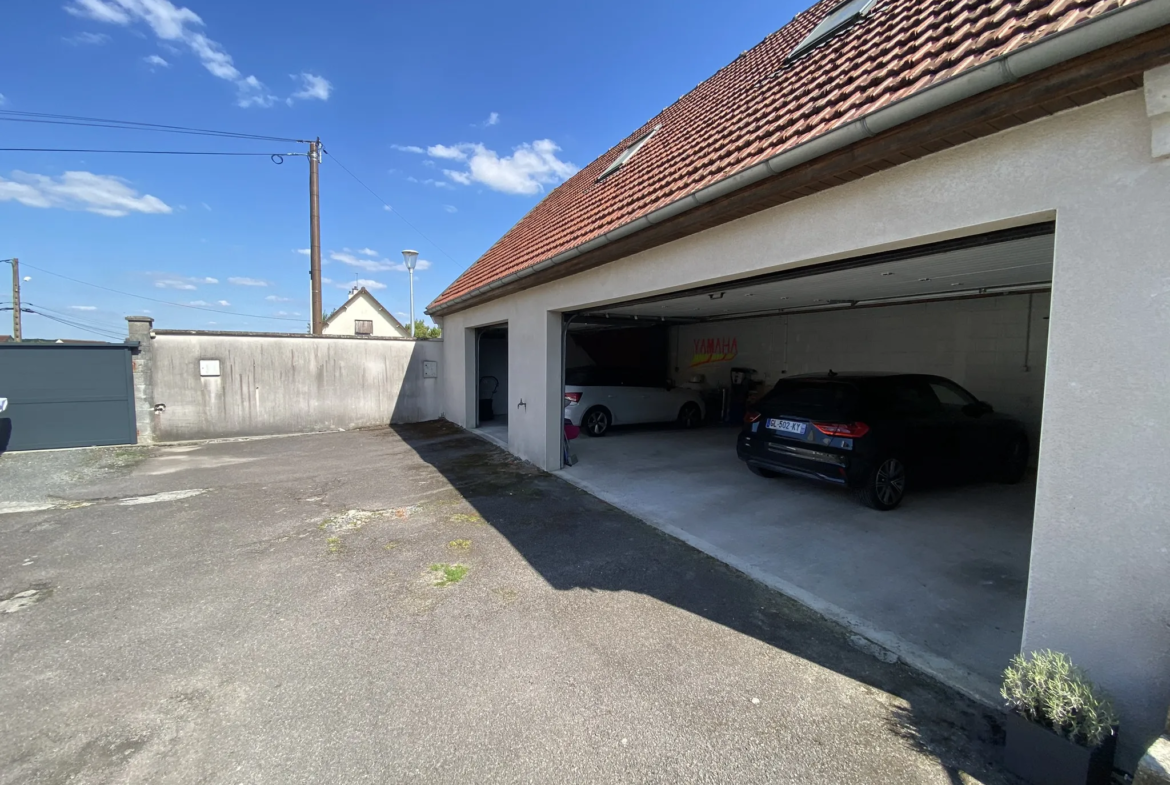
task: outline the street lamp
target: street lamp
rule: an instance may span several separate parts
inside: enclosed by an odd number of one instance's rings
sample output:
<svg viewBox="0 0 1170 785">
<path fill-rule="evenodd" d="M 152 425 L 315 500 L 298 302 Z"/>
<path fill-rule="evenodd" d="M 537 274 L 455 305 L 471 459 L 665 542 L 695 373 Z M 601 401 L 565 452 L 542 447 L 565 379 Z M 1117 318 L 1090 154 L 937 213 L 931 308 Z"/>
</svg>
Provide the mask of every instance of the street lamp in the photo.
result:
<svg viewBox="0 0 1170 785">
<path fill-rule="evenodd" d="M 413 288 L 413 274 L 419 253 L 413 250 L 403 250 L 402 253 L 405 265 L 408 271 L 410 278 L 410 328 L 411 338 L 415 337 L 414 295 Z"/>
</svg>

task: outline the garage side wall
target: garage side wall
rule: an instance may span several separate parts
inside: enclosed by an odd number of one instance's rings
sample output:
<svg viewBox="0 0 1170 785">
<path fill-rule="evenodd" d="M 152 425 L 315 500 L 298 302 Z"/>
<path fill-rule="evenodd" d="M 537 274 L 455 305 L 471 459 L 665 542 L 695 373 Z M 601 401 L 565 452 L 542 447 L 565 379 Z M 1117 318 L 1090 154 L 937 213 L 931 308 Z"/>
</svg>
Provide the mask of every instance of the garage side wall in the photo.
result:
<svg viewBox="0 0 1170 785">
<path fill-rule="evenodd" d="M 445 316 L 448 333 L 525 314 L 542 319 L 551 312 L 579 310 L 843 258 L 1055 219 L 1057 234 L 1037 504 L 1024 647 L 1050 646 L 1065 650 L 1116 696 L 1123 720 L 1119 763 L 1131 770 L 1145 745 L 1161 731 L 1170 701 L 1170 485 L 1163 480 L 1170 467 L 1162 433 L 1167 422 L 1166 391 L 1170 386 L 1170 281 L 1168 277 L 1170 160 L 1151 157 L 1151 123 L 1141 91 L 1092 103 L 880 172 L 579 274 Z M 557 468 L 556 451 L 523 452 L 530 446 L 549 444 L 558 427 L 556 417 L 511 419 L 511 449 L 545 468 Z M 543 359 L 509 373 L 513 397 L 559 381 Z M 548 336 L 542 331 L 530 335 L 511 324 L 512 354 L 547 358 Z M 464 386 L 445 395 L 451 418 L 465 424 L 471 402 Z"/>
<path fill-rule="evenodd" d="M 152 340 L 153 358 L 154 438 L 160 441 L 298 433 L 426 421 L 441 416 L 442 342 L 359 338 L 331 338 L 275 335 L 167 334 L 160 331 Z M 436 361 L 439 378 L 424 378 L 423 361 Z M 218 368 L 201 366 L 201 361 L 218 362 Z"/>
<path fill-rule="evenodd" d="M 705 387 L 727 385 L 731 367 L 752 367 L 767 388 L 784 376 L 832 370 L 840 372 L 874 371 L 936 374 L 953 379 L 999 411 L 1015 416 L 1027 425 L 1034 446 L 1039 444 L 1047 343 L 1049 297 L 1047 293 L 798 314 L 680 326 L 672 330 L 672 367 L 675 384 L 685 383 L 700 373 Z M 710 340 L 721 346 L 734 346 L 736 353 L 732 358 L 711 363 L 705 349 Z"/>
</svg>

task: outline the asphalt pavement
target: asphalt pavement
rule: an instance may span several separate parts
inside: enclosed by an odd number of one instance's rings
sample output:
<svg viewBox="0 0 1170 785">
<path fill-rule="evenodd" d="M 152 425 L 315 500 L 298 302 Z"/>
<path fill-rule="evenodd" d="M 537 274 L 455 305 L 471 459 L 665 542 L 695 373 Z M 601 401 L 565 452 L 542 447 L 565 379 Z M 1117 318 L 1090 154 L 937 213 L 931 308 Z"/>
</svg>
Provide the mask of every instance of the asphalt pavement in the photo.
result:
<svg viewBox="0 0 1170 785">
<path fill-rule="evenodd" d="M 898 663 L 888 663 L 851 643 L 849 634 L 794 602 L 581 491 L 444 422 L 398 428 L 243 441 L 0 456 L 0 783 L 250 783 L 527 782 L 1012 783 L 1001 770 L 1002 732 L 997 715 Z"/>
</svg>

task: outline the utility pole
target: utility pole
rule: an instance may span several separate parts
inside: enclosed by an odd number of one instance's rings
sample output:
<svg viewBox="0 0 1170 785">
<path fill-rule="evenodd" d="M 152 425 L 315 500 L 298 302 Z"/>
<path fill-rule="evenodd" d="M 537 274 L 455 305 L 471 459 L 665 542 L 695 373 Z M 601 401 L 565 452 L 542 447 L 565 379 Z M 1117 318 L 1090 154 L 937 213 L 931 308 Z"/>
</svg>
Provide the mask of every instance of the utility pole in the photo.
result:
<svg viewBox="0 0 1170 785">
<path fill-rule="evenodd" d="M 11 260 L 12 273 L 13 325 L 13 339 L 16 343 L 22 341 L 21 309 L 20 294 L 20 284 L 19 261 L 16 257 Z"/>
<path fill-rule="evenodd" d="M 309 143 L 310 189 L 310 217 L 311 229 L 310 252 L 311 266 L 310 270 L 311 284 L 311 330 L 313 335 L 320 335 L 323 329 L 322 318 L 321 263 L 319 201 L 319 166 L 321 145 L 319 138 Z"/>
</svg>

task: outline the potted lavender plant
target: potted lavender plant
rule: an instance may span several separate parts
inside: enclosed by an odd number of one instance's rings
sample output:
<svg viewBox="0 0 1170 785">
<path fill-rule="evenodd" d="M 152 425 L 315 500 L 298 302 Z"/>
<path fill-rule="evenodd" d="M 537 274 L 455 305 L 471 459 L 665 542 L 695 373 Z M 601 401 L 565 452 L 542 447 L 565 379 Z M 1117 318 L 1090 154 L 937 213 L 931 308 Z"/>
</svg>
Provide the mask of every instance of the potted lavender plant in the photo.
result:
<svg viewBox="0 0 1170 785">
<path fill-rule="evenodd" d="M 1014 657 L 1005 672 L 1001 693 L 1008 705 L 1005 763 L 1009 769 L 1035 785 L 1108 785 L 1111 777 L 1117 734 L 1117 717 L 1107 696 L 1064 654 L 1046 650 Z"/>
</svg>

